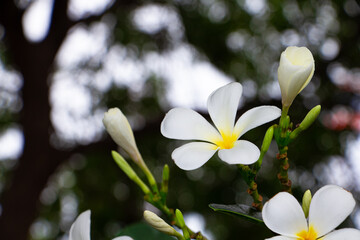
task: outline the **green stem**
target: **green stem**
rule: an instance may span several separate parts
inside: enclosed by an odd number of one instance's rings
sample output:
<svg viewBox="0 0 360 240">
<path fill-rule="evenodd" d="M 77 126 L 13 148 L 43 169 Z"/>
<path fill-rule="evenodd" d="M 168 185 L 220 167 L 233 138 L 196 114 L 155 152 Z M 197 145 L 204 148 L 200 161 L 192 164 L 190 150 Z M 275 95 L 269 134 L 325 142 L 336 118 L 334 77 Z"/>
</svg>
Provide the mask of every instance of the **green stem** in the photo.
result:
<svg viewBox="0 0 360 240">
<path fill-rule="evenodd" d="M 249 188 L 248 188 L 247 192 L 252 196 L 253 200 L 252 206 L 258 210 L 259 211 L 261 211 L 263 207 L 263 202 L 262 204 L 263 199 L 261 195 L 258 193 L 257 184 L 255 181 L 257 172 L 256 172 L 252 170 L 247 166 L 243 165 L 238 165 L 240 170 L 240 173 L 242 177 L 247 184 Z"/>
<path fill-rule="evenodd" d="M 170 219 L 172 225 L 174 225 L 179 228 L 181 228 L 181 224 L 178 221 L 176 217 L 176 215 L 173 209 L 169 209 L 166 205 L 160 205 L 162 206 L 158 208 Z M 186 224 L 185 227 L 191 238 L 191 239 L 206 240 L 208 239 L 200 233 L 202 232 L 195 232 L 190 229 Z"/>
<path fill-rule="evenodd" d="M 279 149 L 279 153 L 277 154 L 277 158 L 280 162 L 280 168 L 279 172 L 277 176 L 282 186 L 282 190 L 287 192 L 292 193 L 292 191 L 291 187 L 292 183 L 290 179 L 288 177 L 288 172 L 289 166 L 287 154 L 288 148 L 289 147 L 285 146 Z"/>
<path fill-rule="evenodd" d="M 179 228 L 181 228 L 182 224 L 178 221 L 174 210 L 170 208 L 166 205 L 166 200 L 164 204 L 164 202 L 161 196 L 162 195 L 157 195 L 147 194 L 149 195 L 145 195 L 144 199 L 159 209 L 162 213 L 166 215 L 169 220 L 170 220 L 172 225 L 174 225 Z M 195 232 L 190 229 L 187 225 L 183 226 L 183 228 L 185 228 L 189 234 L 191 239 L 206 240 L 208 239 L 200 233 L 202 232 Z"/>
<path fill-rule="evenodd" d="M 141 188 L 145 195 L 150 194 L 151 192 L 147 185 L 142 181 L 131 167 L 127 162 L 120 154 L 115 151 L 112 151 L 112 156 L 114 160 L 123 172 L 133 181 Z"/>
<path fill-rule="evenodd" d="M 288 178 L 289 160 L 287 156 L 288 147 L 289 141 L 290 143 L 291 126 L 290 119 L 288 115 L 287 115 L 289 108 L 290 107 L 283 107 L 281 116 L 278 128 L 276 131 L 275 138 L 278 146 L 279 152 L 277 155 L 277 158 L 280 162 L 280 166 L 279 171 L 277 176 L 281 184 L 282 188 L 282 190 L 290 193 L 292 192 L 291 187 L 292 184 L 290 179 Z"/>
<path fill-rule="evenodd" d="M 135 162 L 139 166 L 146 176 L 151 187 L 152 191 L 146 185 L 137 175 L 123 157 L 115 151 L 112 151 L 112 155 L 115 161 L 122 170 L 126 173 L 128 177 L 132 180 L 141 188 L 144 193 L 144 199 L 159 209 L 171 220 L 171 224 L 183 229 L 183 231 L 187 233 L 185 238 L 181 236 L 175 236 L 179 239 L 183 239 L 188 240 L 189 237 L 193 239 L 204 240 L 208 239 L 199 232 L 195 233 L 187 226 L 183 224 L 180 224 L 173 209 L 169 209 L 166 204 L 166 198 L 168 190 L 169 172 L 169 167 L 166 165 L 164 166 L 162 183 L 161 186 L 161 191 L 159 192 L 157 184 L 155 179 L 140 155 L 140 153 L 136 154 Z"/>
<path fill-rule="evenodd" d="M 286 119 L 288 114 L 289 107 L 285 107 L 283 106 L 281 115 L 280 119 L 279 124 L 282 130 L 282 132 L 287 130 L 287 126 L 288 127 L 286 123 Z"/>
<path fill-rule="evenodd" d="M 146 164 L 143 160 L 139 152 L 136 156 L 136 161 L 134 162 L 138 162 L 142 163 L 138 165 L 144 173 L 147 178 L 151 188 L 154 193 L 158 194 L 159 192 L 157 184 L 155 179 L 151 172 L 148 168 Z"/>
<path fill-rule="evenodd" d="M 269 127 L 266 132 L 264 137 L 260 151 L 260 155 L 258 160 L 257 161 L 253 166 L 252 170 L 256 176 L 262 165 L 263 158 L 268 150 L 272 141 L 274 132 L 274 128 L 276 128 L 276 125 L 272 125 L 274 126 Z"/>
<path fill-rule="evenodd" d="M 160 194 L 162 201 L 162 202 L 165 206 L 167 197 L 168 192 L 169 174 L 169 168 L 167 164 L 165 164 L 163 169 L 162 184 L 161 182 Z"/>
</svg>

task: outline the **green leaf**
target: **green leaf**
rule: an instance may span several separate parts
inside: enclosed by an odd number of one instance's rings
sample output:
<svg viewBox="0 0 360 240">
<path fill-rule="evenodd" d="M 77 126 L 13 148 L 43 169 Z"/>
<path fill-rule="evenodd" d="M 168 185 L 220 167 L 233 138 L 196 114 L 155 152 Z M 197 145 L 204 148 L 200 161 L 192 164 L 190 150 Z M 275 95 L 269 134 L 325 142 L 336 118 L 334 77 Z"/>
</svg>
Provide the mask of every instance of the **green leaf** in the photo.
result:
<svg viewBox="0 0 360 240">
<path fill-rule="evenodd" d="M 172 240 L 176 239 L 156 230 L 152 228 L 152 227 L 145 223 L 137 223 L 132 225 L 131 225 L 121 230 L 121 231 L 118 236 L 129 236 L 136 240 Z"/>
<path fill-rule="evenodd" d="M 209 204 L 209 207 L 215 211 L 237 216 L 250 221 L 263 224 L 262 216 L 261 212 L 258 211 L 254 208 L 247 205 L 241 204 L 232 205 L 214 204 Z"/>
</svg>

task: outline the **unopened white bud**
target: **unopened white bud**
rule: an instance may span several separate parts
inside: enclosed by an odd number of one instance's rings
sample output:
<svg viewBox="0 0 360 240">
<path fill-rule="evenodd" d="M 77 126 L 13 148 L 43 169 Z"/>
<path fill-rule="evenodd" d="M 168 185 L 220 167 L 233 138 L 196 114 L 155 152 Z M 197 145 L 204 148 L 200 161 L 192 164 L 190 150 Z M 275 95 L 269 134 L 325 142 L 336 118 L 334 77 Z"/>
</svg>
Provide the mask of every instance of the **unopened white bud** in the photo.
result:
<svg viewBox="0 0 360 240">
<path fill-rule="evenodd" d="M 280 85 L 282 98 L 282 103 L 285 107 L 289 107 L 292 103 L 295 98 L 307 85 L 310 81 L 314 73 L 315 67 L 314 59 L 312 53 L 305 47 L 298 47 L 290 46 L 281 54 L 279 67 L 278 70 L 278 80 Z"/>
<path fill-rule="evenodd" d="M 145 212 L 144 210 L 144 219 L 154 228 L 166 234 L 173 236 L 178 236 L 179 234 L 177 231 L 162 219 L 154 213 L 150 211 L 146 210 Z"/>
<path fill-rule="evenodd" d="M 137 161 L 140 155 L 136 144 L 132 129 L 126 117 L 119 108 L 111 108 L 104 114 L 103 123 L 107 131 L 115 142 L 118 145 L 124 149 L 130 156 L 134 161 Z"/>
</svg>

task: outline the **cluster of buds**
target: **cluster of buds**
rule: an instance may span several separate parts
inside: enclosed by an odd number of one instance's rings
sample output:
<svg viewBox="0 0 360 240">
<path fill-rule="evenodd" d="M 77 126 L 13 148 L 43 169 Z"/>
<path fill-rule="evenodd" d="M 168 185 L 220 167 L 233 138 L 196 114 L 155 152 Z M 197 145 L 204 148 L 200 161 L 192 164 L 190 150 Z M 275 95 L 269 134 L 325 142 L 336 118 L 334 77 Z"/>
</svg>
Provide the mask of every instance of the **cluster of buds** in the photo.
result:
<svg viewBox="0 0 360 240">
<path fill-rule="evenodd" d="M 307 47 L 289 47 L 281 54 L 278 72 L 278 77 L 282 98 L 282 111 L 274 106 L 263 106 L 251 109 L 244 114 L 235 123 L 235 118 L 239 101 L 242 93 L 242 86 L 238 83 L 231 83 L 214 91 L 208 99 L 209 114 L 214 123 L 215 128 L 196 112 L 188 109 L 178 108 L 170 110 L 161 124 L 161 133 L 168 138 L 184 140 L 199 140 L 204 142 L 192 142 L 175 149 L 172 156 L 176 165 L 185 170 L 192 170 L 202 166 L 218 151 L 219 158 L 230 164 L 238 164 L 244 179 L 249 186 L 249 192 L 252 196 L 257 209 L 262 210 L 262 214 L 265 224 L 272 230 L 281 235 L 270 239 L 299 239 L 314 240 L 326 235 L 325 239 L 351 239 L 360 239 L 360 231 L 355 229 L 338 231 L 331 231 L 349 215 L 353 208 L 355 202 L 351 194 L 336 186 L 325 186 L 316 193 L 313 199 L 309 190 L 305 192 L 302 203 L 302 211 L 295 198 L 291 194 L 291 182 L 288 178 L 287 171 L 289 166 L 287 156 L 288 144 L 293 140 L 303 131 L 310 127 L 317 118 L 321 109 L 319 105 L 310 110 L 301 123 L 293 130 L 288 111 L 296 96 L 308 85 L 314 74 L 315 66 L 313 56 Z M 163 173 L 163 182 L 159 192 L 156 181 L 147 167 L 137 147 L 132 129 L 126 117 L 118 108 L 113 108 L 104 114 L 103 124 L 112 138 L 130 157 L 143 171 L 148 179 L 151 189 L 144 183 L 121 155 L 114 151 L 112 153 L 114 160 L 127 175 L 132 180 L 141 188 L 145 195 L 145 199 L 157 207 L 170 218 L 173 223 L 182 230 L 182 235 L 153 212 L 145 211 L 144 218 L 152 227 L 168 235 L 176 237 L 178 240 L 207 239 L 200 234 L 196 236 L 185 224 L 181 210 L 171 211 L 166 207 L 166 196 L 168 189 L 169 170 L 166 164 Z M 257 191 L 256 176 L 261 166 L 262 160 L 274 137 L 279 148 L 278 158 L 281 162 L 278 177 L 281 183 L 285 186 L 284 191 L 278 194 L 263 206 L 261 196 Z M 261 149 L 246 140 L 238 140 L 243 134 L 251 129 L 273 120 L 280 117 L 279 125 L 274 124 L 266 132 Z M 339 208 L 327 210 L 327 205 L 322 207 L 321 202 L 334 202 L 337 198 L 340 202 L 342 207 L 345 211 Z M 327 225 L 320 221 L 321 216 L 325 214 L 326 209 L 335 220 L 326 220 Z M 288 225 L 287 229 L 282 227 L 282 222 Z M 291 215 L 292 210 L 296 215 Z M 333 195 L 336 199 L 330 199 Z M 310 225 L 307 224 L 308 217 Z M 296 220 L 294 225 L 292 219 Z"/>
</svg>

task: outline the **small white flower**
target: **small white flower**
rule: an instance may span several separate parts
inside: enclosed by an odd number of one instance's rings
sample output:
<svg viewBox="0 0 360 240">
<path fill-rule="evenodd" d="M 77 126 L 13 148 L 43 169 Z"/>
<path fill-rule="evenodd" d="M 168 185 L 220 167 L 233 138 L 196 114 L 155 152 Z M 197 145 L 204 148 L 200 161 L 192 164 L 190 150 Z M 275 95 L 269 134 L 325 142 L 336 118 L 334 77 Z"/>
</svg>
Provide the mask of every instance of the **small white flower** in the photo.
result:
<svg viewBox="0 0 360 240">
<path fill-rule="evenodd" d="M 327 185 L 317 191 L 311 201 L 308 220 L 306 219 L 303 211 L 300 205 L 292 195 L 286 192 L 281 192 L 276 195 L 265 204 L 262 211 L 262 215 L 266 226 L 272 231 L 281 235 L 268 239 L 275 240 L 351 240 L 360 239 L 360 231 L 356 229 L 348 228 L 332 231 L 348 217 L 355 207 L 355 201 L 351 193 L 338 186 L 332 185 Z"/>
<path fill-rule="evenodd" d="M 90 226 L 91 222 L 90 218 L 91 212 L 92 211 L 88 210 L 79 215 L 75 221 L 72 225 L 70 229 L 69 236 L 69 240 L 90 240 Z M 112 240 L 134 240 L 130 237 L 126 236 L 123 236 L 115 238 Z"/>
<path fill-rule="evenodd" d="M 242 87 L 240 83 L 235 82 L 226 85 L 213 92 L 209 97 L 207 103 L 209 114 L 216 127 L 214 127 L 203 117 L 198 113 L 190 109 L 178 108 L 174 108 L 167 113 L 161 124 L 161 133 L 166 137 L 174 139 L 187 140 L 199 140 L 204 142 L 192 142 L 184 145 L 174 150 L 172 156 L 177 166 L 185 170 L 192 170 L 200 167 L 204 164 L 219 150 L 219 155 L 220 159 L 230 164 L 251 164 L 257 161 L 260 154 L 258 147 L 249 141 L 237 140 L 248 131 L 258 126 L 271 121 L 277 118 L 281 115 L 281 110 L 274 106 L 262 106 L 251 109 L 246 112 L 235 122 L 236 113 L 242 92 Z"/>
<path fill-rule="evenodd" d="M 289 107 L 292 103 L 295 98 L 307 85 L 310 81 L 314 73 L 315 68 L 314 59 L 312 53 L 305 47 L 296 47 L 292 46 L 287 48 L 282 53 L 280 58 L 280 62 L 278 70 L 278 80 L 280 85 L 282 98 L 282 103 L 285 107 Z"/>
<path fill-rule="evenodd" d="M 104 114 L 103 123 L 107 131 L 115 142 L 118 145 L 124 149 L 134 161 L 140 165 L 144 164 L 138 149 L 135 140 L 132 129 L 126 117 L 119 108 L 111 108 Z"/>
</svg>

